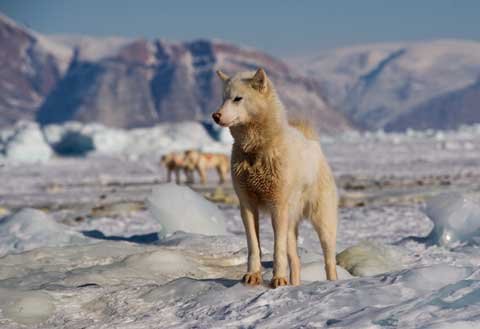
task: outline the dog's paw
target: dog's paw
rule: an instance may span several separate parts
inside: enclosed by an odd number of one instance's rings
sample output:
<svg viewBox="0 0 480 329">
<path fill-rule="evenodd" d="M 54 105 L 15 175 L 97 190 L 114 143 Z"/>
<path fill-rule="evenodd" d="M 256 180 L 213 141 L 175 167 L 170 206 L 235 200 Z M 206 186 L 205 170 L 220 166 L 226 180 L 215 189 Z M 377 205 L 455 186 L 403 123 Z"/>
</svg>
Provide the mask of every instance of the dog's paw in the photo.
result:
<svg viewBox="0 0 480 329">
<path fill-rule="evenodd" d="M 260 272 L 255 272 L 251 273 L 246 273 L 243 278 L 242 280 L 244 284 L 252 286 L 258 285 L 262 283 L 262 277 Z"/>
<path fill-rule="evenodd" d="M 286 278 L 280 277 L 273 277 L 270 284 L 272 288 L 276 288 L 281 286 L 285 286 L 288 285 L 288 280 Z"/>
</svg>

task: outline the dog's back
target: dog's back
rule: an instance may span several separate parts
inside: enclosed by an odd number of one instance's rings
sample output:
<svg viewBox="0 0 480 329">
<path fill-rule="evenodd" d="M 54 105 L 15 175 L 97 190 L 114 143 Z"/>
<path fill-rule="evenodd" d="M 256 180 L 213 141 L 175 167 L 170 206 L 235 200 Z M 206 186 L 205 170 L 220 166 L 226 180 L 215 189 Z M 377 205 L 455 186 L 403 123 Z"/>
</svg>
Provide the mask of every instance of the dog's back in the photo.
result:
<svg viewBox="0 0 480 329">
<path fill-rule="evenodd" d="M 294 119 L 289 119 L 288 121 L 289 125 L 295 128 L 301 132 L 307 139 L 316 140 L 320 139 L 317 133 L 313 127 L 308 121 L 301 119 L 296 118 Z"/>
</svg>

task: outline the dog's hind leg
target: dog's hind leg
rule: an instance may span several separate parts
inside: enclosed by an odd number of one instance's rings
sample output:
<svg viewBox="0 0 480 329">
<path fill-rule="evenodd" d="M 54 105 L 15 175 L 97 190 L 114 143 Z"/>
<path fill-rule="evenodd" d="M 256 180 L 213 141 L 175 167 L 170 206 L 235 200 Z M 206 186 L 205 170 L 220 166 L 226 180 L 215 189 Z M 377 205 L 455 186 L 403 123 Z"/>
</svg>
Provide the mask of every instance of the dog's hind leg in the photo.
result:
<svg viewBox="0 0 480 329">
<path fill-rule="evenodd" d="M 218 165 L 216 168 L 216 170 L 219 176 L 219 184 L 222 185 L 225 181 L 225 174 L 223 170 L 222 169 L 221 165 Z"/>
<path fill-rule="evenodd" d="M 229 167 L 228 163 L 225 163 L 221 165 L 221 174 L 223 178 L 222 177 L 223 181 L 224 182 L 225 182 L 229 174 Z"/>
<path fill-rule="evenodd" d="M 186 182 L 187 184 L 191 184 L 195 183 L 193 181 L 193 177 L 192 173 L 188 168 L 184 168 L 183 170 L 186 178 Z"/>
<path fill-rule="evenodd" d="M 181 182 L 180 170 L 179 168 L 175 168 L 176 184 L 178 184 L 178 186 Z"/>
<path fill-rule="evenodd" d="M 197 171 L 200 177 L 200 183 L 203 185 L 207 184 L 206 183 L 206 169 L 202 167 L 201 169 L 201 167 L 197 167 Z"/>
<path fill-rule="evenodd" d="M 270 285 L 274 288 L 281 286 L 287 285 L 288 281 L 286 277 L 288 264 L 287 257 L 288 224 L 288 210 L 286 205 L 282 204 L 273 206 L 271 210 L 272 216 L 272 222 L 274 234 L 274 254 L 273 277 Z"/>
<path fill-rule="evenodd" d="M 300 285 L 300 269 L 301 271 L 300 263 L 300 259 L 298 255 L 297 249 L 298 227 L 298 223 L 292 221 L 288 230 L 287 245 L 287 254 L 289 262 L 290 272 L 290 281 L 292 285 Z"/>
<path fill-rule="evenodd" d="M 337 280 L 336 263 L 336 240 L 338 203 L 335 191 L 332 191 L 328 193 L 323 193 L 315 208 L 316 208 L 312 216 L 312 223 L 318 235 L 323 250 L 327 280 Z"/>
</svg>

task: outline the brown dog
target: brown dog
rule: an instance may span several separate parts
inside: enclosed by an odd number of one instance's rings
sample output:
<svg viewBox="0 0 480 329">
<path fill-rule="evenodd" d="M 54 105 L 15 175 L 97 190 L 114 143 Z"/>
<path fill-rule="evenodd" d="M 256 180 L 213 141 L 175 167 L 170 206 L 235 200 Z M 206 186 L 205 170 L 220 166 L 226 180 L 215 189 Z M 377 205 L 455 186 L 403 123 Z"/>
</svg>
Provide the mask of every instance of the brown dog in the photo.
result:
<svg viewBox="0 0 480 329">
<path fill-rule="evenodd" d="M 338 202 L 335 181 L 313 130 L 301 123 L 289 124 L 283 107 L 271 82 L 260 68 L 257 72 L 242 72 L 230 77 L 220 71 L 216 72 L 224 83 L 223 104 L 212 116 L 216 123 L 225 127 L 229 127 L 234 140 L 232 151 L 232 174 L 233 184 L 240 201 L 241 216 L 245 227 L 249 252 L 248 261 L 248 271 L 244 278 L 244 282 L 251 285 L 259 284 L 262 280 L 261 274 L 259 224 L 259 209 L 265 209 L 270 212 L 274 231 L 274 264 L 271 285 L 275 287 L 288 284 L 287 277 L 288 262 L 290 267 L 290 282 L 294 285 L 300 284 L 300 261 L 297 252 L 298 225 L 303 218 L 309 218 L 319 237 L 324 255 L 326 275 L 329 280 L 337 280 L 335 256 Z"/>
<path fill-rule="evenodd" d="M 197 171 L 200 177 L 200 182 L 205 185 L 206 181 L 207 175 L 207 170 L 212 169 L 216 169 L 219 176 L 219 183 L 222 184 L 226 181 L 229 169 L 229 157 L 223 154 L 207 153 L 203 153 L 199 151 L 193 150 L 189 150 L 185 152 L 185 164 L 186 168 L 193 173 L 194 170 Z"/>
</svg>

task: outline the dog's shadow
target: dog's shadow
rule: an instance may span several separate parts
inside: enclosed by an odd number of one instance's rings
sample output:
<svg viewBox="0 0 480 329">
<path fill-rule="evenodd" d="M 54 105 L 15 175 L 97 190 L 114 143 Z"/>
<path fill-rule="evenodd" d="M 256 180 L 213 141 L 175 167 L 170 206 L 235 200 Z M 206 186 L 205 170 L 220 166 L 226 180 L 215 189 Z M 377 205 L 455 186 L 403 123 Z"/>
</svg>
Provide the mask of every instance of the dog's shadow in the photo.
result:
<svg viewBox="0 0 480 329">
<path fill-rule="evenodd" d="M 408 236 L 392 243 L 394 245 L 402 245 L 409 242 L 414 242 L 428 246 L 430 246 L 434 244 L 431 239 L 427 236 L 426 237 L 412 236 Z"/>
<path fill-rule="evenodd" d="M 91 230 L 89 231 L 82 231 L 81 233 L 85 236 L 91 238 L 102 240 L 115 241 L 123 241 L 135 243 L 140 244 L 156 244 L 160 242 L 157 232 L 139 235 L 134 235 L 130 237 L 116 236 L 107 236 L 100 231 L 96 230 Z"/>
<path fill-rule="evenodd" d="M 263 268 L 268 269 L 266 268 L 270 269 L 273 269 L 273 261 L 262 261 L 261 263 Z"/>
<path fill-rule="evenodd" d="M 209 283 L 216 283 L 220 284 L 226 288 L 230 288 L 242 282 L 239 280 L 223 278 L 213 278 L 211 279 L 195 279 L 195 281 Z"/>
</svg>

